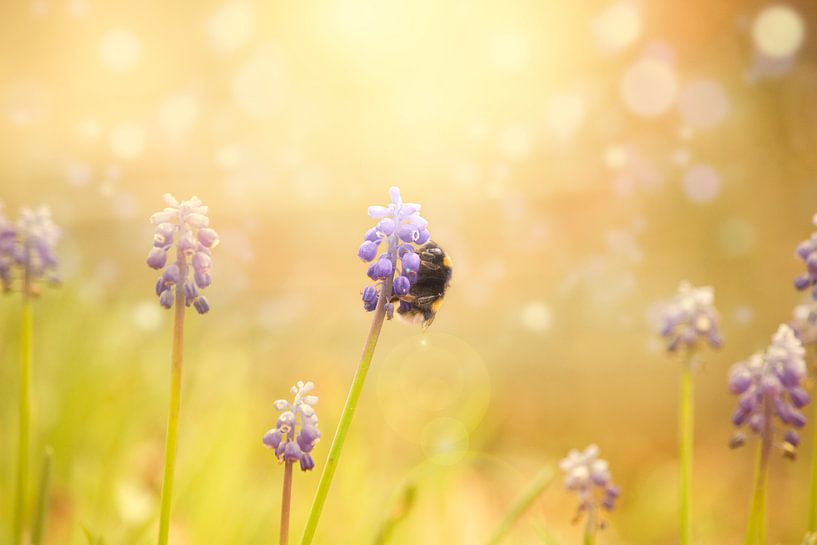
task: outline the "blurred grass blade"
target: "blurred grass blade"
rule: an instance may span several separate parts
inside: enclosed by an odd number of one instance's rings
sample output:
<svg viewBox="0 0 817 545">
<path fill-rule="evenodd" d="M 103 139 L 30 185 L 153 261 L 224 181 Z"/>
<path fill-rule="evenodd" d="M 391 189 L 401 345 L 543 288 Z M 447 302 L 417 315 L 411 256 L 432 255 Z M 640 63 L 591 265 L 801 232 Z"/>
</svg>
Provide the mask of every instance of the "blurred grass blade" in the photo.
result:
<svg viewBox="0 0 817 545">
<path fill-rule="evenodd" d="M 373 545 L 385 545 L 388 541 L 396 527 L 405 520 L 415 504 L 417 490 L 415 483 L 407 483 L 402 489 L 399 497 L 388 516 L 382 522 L 373 542 Z"/>
<path fill-rule="evenodd" d="M 101 535 L 97 538 L 94 537 L 92 532 L 86 527 L 82 526 L 83 532 L 89 545 L 104 545 L 104 540 Z"/>
<path fill-rule="evenodd" d="M 49 502 L 48 502 L 50 483 L 51 468 L 53 455 L 53 450 L 49 445 L 45 450 L 42 465 L 39 492 L 35 514 L 32 525 L 32 545 L 42 545 L 46 518 Z"/>
<path fill-rule="evenodd" d="M 500 524 L 488 542 L 488 545 L 497 545 L 502 541 L 513 526 L 518 520 L 531 506 L 552 481 L 554 477 L 553 469 L 549 466 L 545 466 L 537 475 L 533 480 L 528 488 L 524 492 L 514 503 L 508 511 Z"/>
<path fill-rule="evenodd" d="M 537 535 L 543 544 L 548 545 L 560 545 L 558 541 L 550 531 L 550 530 L 538 521 L 533 521 L 532 526 Z"/>
</svg>

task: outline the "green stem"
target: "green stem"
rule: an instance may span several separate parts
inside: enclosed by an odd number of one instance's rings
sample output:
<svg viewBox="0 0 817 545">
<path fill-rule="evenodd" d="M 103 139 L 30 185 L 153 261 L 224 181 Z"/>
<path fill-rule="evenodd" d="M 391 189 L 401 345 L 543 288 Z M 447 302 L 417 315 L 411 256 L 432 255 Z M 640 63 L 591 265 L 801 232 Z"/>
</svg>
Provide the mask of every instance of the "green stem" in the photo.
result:
<svg viewBox="0 0 817 545">
<path fill-rule="evenodd" d="M 384 295 L 392 292 L 393 277 L 388 277 L 383 284 L 359 365 L 354 377 L 331 445 L 311 508 L 302 540 L 300 545 L 311 545 L 337 466 L 363 387 L 385 317 L 385 307 L 386 299 Z"/>
<path fill-rule="evenodd" d="M 27 500 L 30 430 L 30 398 L 32 363 L 33 310 L 29 293 L 30 286 L 25 280 L 23 290 L 21 334 L 21 355 L 20 378 L 19 415 L 18 469 L 16 483 L 16 493 L 13 526 L 13 544 L 22 544 L 23 528 L 25 524 Z"/>
<path fill-rule="evenodd" d="M 293 462 L 287 461 L 285 465 L 283 486 L 282 495 L 281 520 L 280 529 L 280 545 L 287 545 L 288 541 L 291 505 L 292 487 Z"/>
<path fill-rule="evenodd" d="M 182 285 L 176 285 L 171 371 L 171 381 L 165 454 L 164 473 L 161 498 L 159 537 L 158 541 L 159 545 L 167 545 L 168 541 L 173 483 L 174 478 L 180 405 L 183 356 L 183 345 L 185 308 L 185 293 Z M 182 256 L 177 260 L 180 270 L 179 278 L 187 278 L 187 266 Z"/>
<path fill-rule="evenodd" d="M 809 499 L 808 524 L 808 532 L 813 533 L 817 532 L 817 402 L 813 402 L 813 408 L 814 412 L 812 430 L 813 437 L 812 442 L 811 473 L 811 477 Z M 817 400 L 817 386 L 811 399 Z"/>
<path fill-rule="evenodd" d="M 38 501 L 32 528 L 32 545 L 41 545 L 43 541 L 45 523 L 48 507 L 49 488 L 51 471 L 51 466 L 53 455 L 53 449 L 50 447 L 46 447 L 43 460 L 42 466 Z"/>
<path fill-rule="evenodd" d="M 591 506 L 587 513 L 587 518 L 584 531 L 583 540 L 583 545 L 594 545 L 595 541 L 595 533 L 597 526 L 595 518 L 595 507 Z"/>
<path fill-rule="evenodd" d="M 505 538 L 507 534 L 518 520 L 532 505 L 552 481 L 554 476 L 552 468 L 548 466 L 542 469 L 533 480 L 523 493 L 519 496 L 506 513 L 502 521 L 493 534 L 488 542 L 488 545 L 497 545 Z"/>
<path fill-rule="evenodd" d="M 680 481 L 679 485 L 680 497 L 680 545 L 689 545 L 691 538 L 691 491 L 694 419 L 693 404 L 694 399 L 693 390 L 693 379 L 692 362 L 690 357 L 683 367 L 680 392 L 679 431 Z"/>
<path fill-rule="evenodd" d="M 772 445 L 772 435 L 771 419 L 773 415 L 772 404 L 768 398 L 764 398 L 764 414 L 766 425 L 763 432 L 755 471 L 755 481 L 753 497 L 750 512 L 750 517 L 745 541 L 746 545 L 766 545 L 766 513 L 768 470 L 768 466 Z"/>
</svg>

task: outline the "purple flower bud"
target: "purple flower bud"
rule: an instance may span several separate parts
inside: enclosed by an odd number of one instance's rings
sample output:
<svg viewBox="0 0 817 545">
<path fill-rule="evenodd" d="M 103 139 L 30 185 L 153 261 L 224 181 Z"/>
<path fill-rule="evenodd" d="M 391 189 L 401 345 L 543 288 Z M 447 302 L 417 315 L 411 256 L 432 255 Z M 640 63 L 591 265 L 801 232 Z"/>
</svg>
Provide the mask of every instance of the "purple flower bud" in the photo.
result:
<svg viewBox="0 0 817 545">
<path fill-rule="evenodd" d="M 765 422 L 765 418 L 762 414 L 756 413 L 752 414 L 748 420 L 748 424 L 751 430 L 756 433 L 760 434 L 763 430 Z"/>
<path fill-rule="evenodd" d="M 817 252 L 813 252 L 809 254 L 806 260 L 806 264 L 808 272 L 812 274 L 812 275 L 817 274 Z"/>
<path fill-rule="evenodd" d="M 809 394 L 803 389 L 799 387 L 793 387 L 788 391 L 790 399 L 795 407 L 801 408 L 808 404 L 810 400 Z"/>
<path fill-rule="evenodd" d="M 195 270 L 202 270 L 209 269 L 212 265 L 212 259 L 207 253 L 203 252 L 196 252 L 192 259 L 192 264 Z"/>
<path fill-rule="evenodd" d="M 188 302 L 188 304 L 198 297 L 198 291 L 193 283 L 188 280 L 184 284 L 185 295 Z"/>
<path fill-rule="evenodd" d="M 411 286 L 409 279 L 405 276 L 401 275 L 395 279 L 393 289 L 394 294 L 398 296 L 402 296 L 408 294 L 410 290 Z"/>
<path fill-rule="evenodd" d="M 393 275 L 393 265 L 390 259 L 384 256 L 382 256 L 378 261 L 371 265 L 367 273 L 372 280 L 381 280 Z"/>
<path fill-rule="evenodd" d="M 377 229 L 378 228 L 374 227 L 367 231 L 364 237 L 364 240 L 372 242 L 375 242 L 381 240 L 379 236 L 378 235 Z"/>
<path fill-rule="evenodd" d="M 785 432 L 784 440 L 792 446 L 797 447 L 800 442 L 800 435 L 795 431 L 790 429 Z"/>
<path fill-rule="evenodd" d="M 306 453 L 311 452 L 321 436 L 319 430 L 313 426 L 305 425 L 302 428 L 296 439 L 301 450 Z"/>
<path fill-rule="evenodd" d="M 194 272 L 194 280 L 196 284 L 199 288 L 204 289 L 208 287 L 212 282 L 212 276 L 208 270 L 204 270 L 196 269 Z"/>
<path fill-rule="evenodd" d="M 210 228 L 203 228 L 198 231 L 197 239 L 204 247 L 209 248 L 213 248 L 217 246 L 219 242 L 219 238 L 217 232 Z"/>
<path fill-rule="evenodd" d="M 300 467 L 302 471 L 310 471 L 315 467 L 315 463 L 311 455 L 307 453 L 303 453 L 300 460 Z"/>
<path fill-rule="evenodd" d="M 160 294 L 159 300 L 162 307 L 169 309 L 172 307 L 174 300 L 174 296 L 172 288 L 168 288 Z"/>
<path fill-rule="evenodd" d="M 378 248 L 378 243 L 367 240 L 360 245 L 358 252 L 358 256 L 361 260 L 365 262 L 369 262 L 373 260 L 377 254 Z"/>
<path fill-rule="evenodd" d="M 165 266 L 167 259 L 167 251 L 163 249 L 158 247 L 153 247 L 149 253 L 147 260 L 147 264 L 152 268 L 157 270 L 162 268 Z"/>
<path fill-rule="evenodd" d="M 196 243 L 189 233 L 185 236 L 179 241 L 178 248 L 186 257 L 191 257 L 195 254 L 196 250 Z"/>
<path fill-rule="evenodd" d="M 209 311 L 210 307 L 208 302 L 204 296 L 200 296 L 194 300 L 193 305 L 196 310 L 199 314 L 205 314 Z"/>
<path fill-rule="evenodd" d="M 283 459 L 287 462 L 291 462 L 300 461 L 302 456 L 302 452 L 296 443 L 292 441 L 288 441 L 284 449 L 283 454 Z"/>
<path fill-rule="evenodd" d="M 174 285 L 178 283 L 180 276 L 180 271 L 178 266 L 174 263 L 166 268 L 163 274 L 163 279 L 166 285 Z"/>
<path fill-rule="evenodd" d="M 376 303 L 378 298 L 377 289 L 373 286 L 366 286 L 362 293 L 362 300 L 365 302 Z"/>
<path fill-rule="evenodd" d="M 380 221 L 376 227 L 376 231 L 380 234 L 387 237 L 393 234 L 396 226 L 394 221 L 389 218 L 385 218 Z"/>
<path fill-rule="evenodd" d="M 411 273 L 418 273 L 421 265 L 421 260 L 418 254 L 412 252 L 404 255 L 402 259 L 402 270 L 404 275 Z"/>
<path fill-rule="evenodd" d="M 755 391 L 750 391 L 740 397 L 738 403 L 739 407 L 744 411 L 748 413 L 754 411 L 754 410 L 760 402 L 759 397 Z"/>
<path fill-rule="evenodd" d="M 800 274 L 795 278 L 794 282 L 794 286 L 796 289 L 801 291 L 806 289 L 811 283 L 810 277 L 806 274 Z"/>
<path fill-rule="evenodd" d="M 264 435 L 262 441 L 264 445 L 268 448 L 275 450 L 279 447 L 282 437 L 282 433 L 277 429 L 271 429 Z"/>
<path fill-rule="evenodd" d="M 729 389 L 734 394 L 742 394 L 748 389 L 752 382 L 752 376 L 748 369 L 742 366 L 734 368 L 729 377 Z"/>
<path fill-rule="evenodd" d="M 169 223 L 159 223 L 154 230 L 154 236 L 153 243 L 155 247 L 168 247 L 173 241 L 173 237 L 176 227 Z"/>
<path fill-rule="evenodd" d="M 409 224 L 403 224 L 398 228 L 397 233 L 398 237 L 404 242 L 411 243 L 417 243 L 420 237 L 420 231 L 415 227 Z"/>
<path fill-rule="evenodd" d="M 745 422 L 747 418 L 751 413 L 739 407 L 733 414 L 732 421 L 735 426 L 742 426 Z"/>
<path fill-rule="evenodd" d="M 761 390 L 763 394 L 771 397 L 775 397 L 781 392 L 782 386 L 779 379 L 775 375 L 766 374 L 761 378 L 760 385 Z"/>
<path fill-rule="evenodd" d="M 416 244 L 421 245 L 425 244 L 429 239 L 430 241 L 430 232 L 426 229 L 422 229 L 419 231 L 419 235 L 416 241 Z"/>
<path fill-rule="evenodd" d="M 161 277 L 156 281 L 155 292 L 157 296 L 158 296 L 162 294 L 162 292 L 169 288 L 165 285 L 164 279 L 165 278 Z"/>
<path fill-rule="evenodd" d="M 796 248 L 796 255 L 805 260 L 811 253 L 815 251 L 815 246 L 809 239 L 800 243 Z"/>
</svg>

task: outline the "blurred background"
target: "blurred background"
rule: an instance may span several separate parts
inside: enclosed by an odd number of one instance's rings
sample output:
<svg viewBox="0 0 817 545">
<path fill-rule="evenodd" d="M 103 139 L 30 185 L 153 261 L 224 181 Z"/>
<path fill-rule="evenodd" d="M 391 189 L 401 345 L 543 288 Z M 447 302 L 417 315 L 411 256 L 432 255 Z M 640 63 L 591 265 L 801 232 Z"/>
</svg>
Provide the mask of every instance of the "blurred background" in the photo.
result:
<svg viewBox="0 0 817 545">
<path fill-rule="evenodd" d="M 454 258 L 455 272 L 447 302 L 429 331 L 387 322 L 317 536 L 318 544 L 370 543 L 407 486 L 417 495 L 390 544 L 482 544 L 513 500 L 543 466 L 554 464 L 570 449 L 598 443 L 624 493 L 600 544 L 677 544 L 676 406 L 680 363 L 666 354 L 656 331 L 660 309 L 682 281 L 714 286 L 726 347 L 706 353 L 697 377 L 694 530 L 698 543 L 739 544 L 747 518 L 754 448 L 728 450 L 733 401 L 725 386 L 727 367 L 763 347 L 801 298 L 791 285 L 801 266 L 792 251 L 810 233 L 817 204 L 817 5 L 803 1 L 490 1 L 106 2 L 95 0 L 22 0 L 0 4 L 0 197 L 12 218 L 23 204 L 48 204 L 65 234 L 58 248 L 63 284 L 36 303 L 32 482 L 45 444 L 56 450 L 47 544 L 83 544 L 84 528 L 113 545 L 155 542 L 168 390 L 171 317 L 153 296 L 155 274 L 144 263 L 151 241 L 150 214 L 163 207 L 162 193 L 202 197 L 223 240 L 215 252 L 209 315 L 189 314 L 172 542 L 180 544 L 263 544 L 276 542 L 282 470 L 260 439 L 277 418 L 272 403 L 300 379 L 316 381 L 324 442 L 316 448 L 317 471 L 294 476 L 293 539 L 299 537 L 371 317 L 361 309 L 360 291 L 368 280 L 355 252 L 371 222 L 366 206 L 387 203 L 389 186 L 401 186 L 405 200 L 421 203 L 433 237 Z M 7 536 L 15 461 L 20 301 L 12 294 L 0 300 L 0 533 Z M 810 440 L 794 463 L 775 456 L 771 470 L 770 541 L 797 544 L 804 533 Z M 576 503 L 557 479 L 515 528 L 507 543 L 578 543 L 581 528 L 571 524 Z"/>
</svg>

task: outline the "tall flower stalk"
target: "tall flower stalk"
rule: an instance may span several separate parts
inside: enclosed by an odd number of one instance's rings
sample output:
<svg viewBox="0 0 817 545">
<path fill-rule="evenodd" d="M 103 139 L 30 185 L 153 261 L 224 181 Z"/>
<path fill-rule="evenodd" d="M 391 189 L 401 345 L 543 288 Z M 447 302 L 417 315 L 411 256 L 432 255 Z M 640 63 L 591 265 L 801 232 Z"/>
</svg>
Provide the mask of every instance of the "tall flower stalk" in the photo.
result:
<svg viewBox="0 0 817 545">
<path fill-rule="evenodd" d="M 318 397 L 309 393 L 315 388 L 313 383 L 300 381 L 289 390 L 295 396 L 291 403 L 282 399 L 274 402 L 274 407 L 281 412 L 275 427 L 267 432 L 263 437 L 263 444 L 274 451 L 276 458 L 285 465 L 282 492 L 281 516 L 279 545 L 288 545 L 291 505 L 293 465 L 297 462 L 302 471 L 311 471 L 315 465 L 311 453 L 321 436 L 318 426 L 318 418 L 313 407 L 318 403 Z"/>
<path fill-rule="evenodd" d="M 415 248 L 431 238 L 427 228 L 428 222 L 419 215 L 420 204 L 403 203 L 399 188 L 392 187 L 389 192 L 392 202 L 387 206 L 369 206 L 368 213 L 371 218 L 378 220 L 377 224 L 367 232 L 358 251 L 358 256 L 365 262 L 372 262 L 366 273 L 375 284 L 367 286 L 362 293 L 364 310 L 374 312 L 361 358 L 350 388 L 329 452 L 310 511 L 301 544 L 308 545 L 312 542 L 347 436 L 371 363 L 384 320 L 392 317 L 394 310 L 393 299 L 408 293 L 417 278 L 421 261 Z"/>
<path fill-rule="evenodd" d="M 0 212 L 0 286 L 5 294 L 19 290 L 22 296 L 21 315 L 21 347 L 17 467 L 14 508 L 12 526 L 12 544 L 23 544 L 23 531 L 28 515 L 28 483 L 31 425 L 30 421 L 33 350 L 33 300 L 39 296 L 43 282 L 55 283 L 57 262 L 53 251 L 61 232 L 53 222 L 48 208 L 42 207 L 36 210 L 22 208 L 19 220 L 15 223 L 10 222 Z"/>
<path fill-rule="evenodd" d="M 786 458 L 794 459 L 801 439 L 797 430 L 805 425 L 806 419 L 801 409 L 810 402 L 810 397 L 800 384 L 806 375 L 805 352 L 801 342 L 790 326 L 784 324 L 779 327 L 765 353 L 757 353 L 744 362 L 737 363 L 731 368 L 729 376 L 729 390 L 738 397 L 738 406 L 732 418 L 733 424 L 738 428 L 731 439 L 731 446 L 735 448 L 745 444 L 747 437 L 745 429 L 760 439 L 755 472 L 754 487 L 745 541 L 746 545 L 766 545 L 766 512 L 769 463 L 773 448 L 778 444 Z"/>
<path fill-rule="evenodd" d="M 607 524 L 604 514 L 613 510 L 617 499 L 620 494 L 620 489 L 613 483 L 607 462 L 599 457 L 599 448 L 594 444 L 589 446 L 583 451 L 571 450 L 565 458 L 558 463 L 565 476 L 565 487 L 577 495 L 579 503 L 574 521 L 579 523 L 584 517 L 583 545 L 594 545 L 597 532 L 605 528 Z"/>
<path fill-rule="evenodd" d="M 217 233 L 209 227 L 208 208 L 195 196 L 186 201 L 179 202 L 171 194 L 165 194 L 164 198 L 167 208 L 150 216 L 150 220 L 154 227 L 153 245 L 146 262 L 151 268 L 164 271 L 156 284 L 155 291 L 161 305 L 169 310 L 175 305 L 171 361 L 171 380 L 168 413 L 168 421 L 160 512 L 158 545 L 168 545 L 173 483 L 175 471 L 182 377 L 185 307 L 193 306 L 200 315 L 209 311 L 209 303 L 198 291 L 211 285 L 211 250 L 219 241 Z M 175 261 L 167 266 L 169 252 L 175 248 Z"/>
<path fill-rule="evenodd" d="M 714 348 L 721 347 L 722 341 L 718 332 L 718 316 L 714 306 L 714 294 L 711 287 L 694 287 L 687 282 L 682 282 L 674 299 L 665 311 L 663 318 L 662 336 L 668 341 L 667 349 L 671 352 L 684 351 L 679 400 L 679 526 L 681 545 L 690 545 L 692 529 L 691 518 L 691 495 L 694 442 L 694 372 L 696 363 L 695 356 L 699 344 L 707 343 Z"/>
<path fill-rule="evenodd" d="M 795 288 L 802 291 L 810 290 L 812 301 L 808 304 L 799 305 L 795 310 L 795 330 L 800 338 L 804 345 L 817 346 L 817 291 L 817 232 L 813 232 L 808 239 L 801 242 L 797 247 L 795 252 L 796 256 L 802 260 L 806 268 L 805 272 L 797 276 L 794 281 Z M 811 468 L 807 522 L 808 533 L 817 535 L 817 426 L 814 425 L 812 445 Z M 814 403 L 814 418 L 817 423 L 817 403 Z M 817 214 L 812 219 L 814 225 L 817 226 Z M 813 394 L 817 396 L 817 381 L 815 381 L 815 389 Z"/>
</svg>

